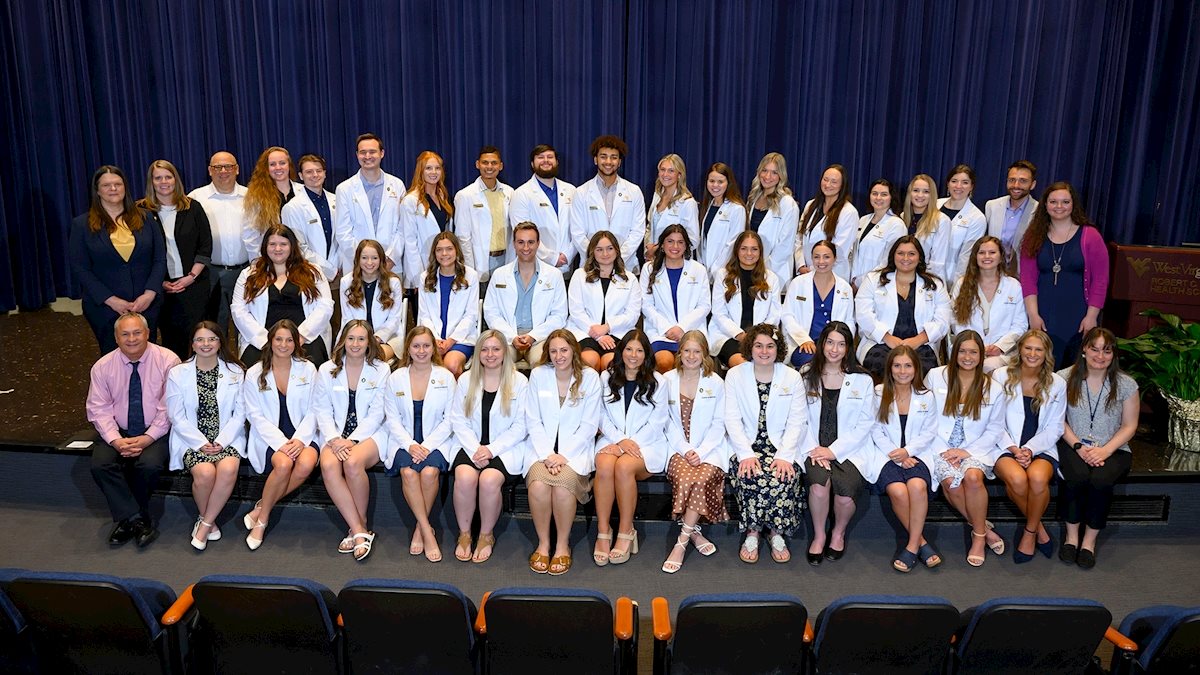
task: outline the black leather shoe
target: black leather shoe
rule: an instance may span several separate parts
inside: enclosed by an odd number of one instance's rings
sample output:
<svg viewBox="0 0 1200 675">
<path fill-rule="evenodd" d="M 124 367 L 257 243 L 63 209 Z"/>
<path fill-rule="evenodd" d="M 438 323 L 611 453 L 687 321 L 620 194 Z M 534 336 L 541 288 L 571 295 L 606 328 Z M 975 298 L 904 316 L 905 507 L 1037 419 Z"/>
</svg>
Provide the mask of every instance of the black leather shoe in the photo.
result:
<svg viewBox="0 0 1200 675">
<path fill-rule="evenodd" d="M 806 558 L 808 563 L 813 566 L 819 566 L 822 561 L 822 556 L 820 553 L 816 553 L 806 552 Z"/>
<path fill-rule="evenodd" d="M 1079 567 L 1083 569 L 1090 569 L 1094 567 L 1096 563 L 1096 560 L 1094 552 L 1086 549 L 1079 549 L 1076 562 Z"/>
<path fill-rule="evenodd" d="M 1068 544 L 1064 544 L 1060 547 L 1059 554 L 1059 559 L 1063 562 L 1069 564 L 1073 564 L 1077 563 L 1078 549 L 1076 545 Z"/>
<path fill-rule="evenodd" d="M 139 518 L 136 522 L 135 526 L 136 530 L 136 543 L 139 548 L 144 548 L 155 540 L 159 536 L 159 532 L 150 521 L 144 518 Z"/>
<path fill-rule="evenodd" d="M 132 520 L 126 519 L 117 523 L 112 530 L 108 539 L 109 546 L 121 546 L 135 538 L 137 533 Z"/>
<path fill-rule="evenodd" d="M 826 546 L 823 553 L 825 559 L 831 561 L 836 561 L 841 559 L 844 553 L 844 549 L 840 550 L 834 549 L 830 546 Z"/>
</svg>

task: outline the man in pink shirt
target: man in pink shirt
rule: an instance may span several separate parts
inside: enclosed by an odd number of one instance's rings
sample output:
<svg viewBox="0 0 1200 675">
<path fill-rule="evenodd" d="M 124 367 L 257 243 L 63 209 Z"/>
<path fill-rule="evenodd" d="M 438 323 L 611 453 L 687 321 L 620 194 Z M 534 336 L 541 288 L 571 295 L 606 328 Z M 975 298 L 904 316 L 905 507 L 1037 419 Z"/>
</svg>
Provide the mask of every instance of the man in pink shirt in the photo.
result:
<svg viewBox="0 0 1200 675">
<path fill-rule="evenodd" d="M 149 342 L 149 331 L 146 319 L 140 314 L 130 312 L 119 317 L 114 328 L 118 349 L 105 355 L 92 366 L 86 406 L 88 420 L 94 425 L 101 439 L 93 451 L 91 466 L 92 475 L 107 500 L 115 525 L 108 540 L 110 545 L 118 546 L 134 539 L 139 547 L 147 546 L 159 535 L 149 514 L 148 502 L 157 479 L 167 461 L 169 423 L 165 401 L 165 387 L 169 370 L 181 362 L 172 351 Z"/>
</svg>

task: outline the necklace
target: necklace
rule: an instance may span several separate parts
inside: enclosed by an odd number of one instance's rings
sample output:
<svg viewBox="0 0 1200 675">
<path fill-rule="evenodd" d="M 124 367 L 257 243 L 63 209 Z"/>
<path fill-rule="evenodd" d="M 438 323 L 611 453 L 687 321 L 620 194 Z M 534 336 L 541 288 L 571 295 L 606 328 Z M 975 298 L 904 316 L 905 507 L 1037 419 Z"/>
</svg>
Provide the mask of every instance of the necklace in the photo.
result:
<svg viewBox="0 0 1200 675">
<path fill-rule="evenodd" d="M 1061 260 L 1065 252 L 1067 244 L 1064 242 L 1062 252 L 1058 252 L 1057 245 L 1052 241 L 1050 241 L 1052 250 L 1053 265 L 1051 269 L 1054 275 L 1053 285 L 1057 286 L 1058 276 L 1062 269 L 1061 264 Z"/>
</svg>

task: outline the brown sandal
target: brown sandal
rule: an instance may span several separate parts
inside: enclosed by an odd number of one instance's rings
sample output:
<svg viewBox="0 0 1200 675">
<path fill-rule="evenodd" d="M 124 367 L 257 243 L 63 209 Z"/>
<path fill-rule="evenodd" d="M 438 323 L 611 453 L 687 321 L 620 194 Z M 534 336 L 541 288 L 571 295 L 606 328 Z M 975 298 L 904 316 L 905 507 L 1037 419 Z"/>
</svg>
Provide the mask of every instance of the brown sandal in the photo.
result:
<svg viewBox="0 0 1200 675">
<path fill-rule="evenodd" d="M 460 532 L 457 538 L 455 553 L 455 557 L 460 561 L 466 562 L 471 560 L 472 541 L 470 532 Z M 459 550 L 465 550 L 465 554 L 460 555 Z"/>
<path fill-rule="evenodd" d="M 530 555 L 529 562 L 529 566 L 532 571 L 538 574 L 547 574 L 551 558 L 547 555 L 541 554 L 536 551 Z"/>
<path fill-rule="evenodd" d="M 477 542 L 475 551 L 470 560 L 475 563 L 484 563 L 492 556 L 492 550 L 489 550 L 485 556 L 479 556 L 479 550 L 484 548 L 493 549 L 496 540 L 494 534 L 488 533 L 481 533 Z"/>
<path fill-rule="evenodd" d="M 549 575 L 554 576 L 559 576 L 565 574 L 572 567 L 572 558 L 569 554 L 562 556 L 558 556 L 551 559 L 550 564 Z M 557 571 L 553 569 L 557 567 Z"/>
</svg>

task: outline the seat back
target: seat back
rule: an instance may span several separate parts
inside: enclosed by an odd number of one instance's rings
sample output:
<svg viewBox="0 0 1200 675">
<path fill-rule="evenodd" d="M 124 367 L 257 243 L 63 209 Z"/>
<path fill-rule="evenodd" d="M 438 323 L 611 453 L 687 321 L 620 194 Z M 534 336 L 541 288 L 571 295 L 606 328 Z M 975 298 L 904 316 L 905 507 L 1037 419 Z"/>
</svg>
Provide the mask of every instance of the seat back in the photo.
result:
<svg viewBox="0 0 1200 675">
<path fill-rule="evenodd" d="M 898 675 L 941 672 L 950 650 L 951 639 L 960 622 L 959 612 L 944 598 L 918 596 L 862 595 L 843 598 L 835 601 L 822 611 L 817 620 L 813 656 L 818 672 L 877 672 Z"/>
<path fill-rule="evenodd" d="M 165 630 L 158 619 L 176 598 L 172 589 L 159 582 L 140 579 L 125 579 L 104 575 L 30 572 L 11 581 L 7 591 L 13 605 L 26 622 L 41 672 L 88 672 L 165 673 L 171 669 Z"/>
<path fill-rule="evenodd" d="M 485 657 L 488 673 L 559 673 L 607 675 L 617 672 L 618 659 L 614 632 L 614 610 L 609 598 L 595 591 L 578 589 L 504 588 L 491 593 L 484 608 L 487 626 Z"/>
<path fill-rule="evenodd" d="M 1200 673 L 1200 607 L 1157 606 L 1135 611 L 1125 618 L 1120 627 L 1120 632 L 1137 642 L 1141 648 L 1137 661 L 1144 672 L 1155 674 Z"/>
<path fill-rule="evenodd" d="M 668 655 L 668 672 L 675 674 L 703 673 L 738 674 L 800 672 L 804 655 L 803 636 L 808 615 L 805 607 L 799 598 L 790 595 L 745 593 L 741 594 L 707 594 L 691 596 L 683 600 L 678 609 L 673 640 Z"/>
<path fill-rule="evenodd" d="M 977 674 L 1027 674 L 1050 675 L 1057 673 L 1074 675 L 1084 672 L 1111 622 L 1111 613 L 1100 604 L 1090 600 L 1059 598 L 999 598 L 987 602 L 964 614 L 969 617 L 957 649 L 957 672 Z"/>
<path fill-rule="evenodd" d="M 338 604 L 343 620 L 343 636 L 349 672 L 470 674 L 474 672 L 474 641 L 472 628 L 476 614 L 475 605 L 456 588 L 447 584 L 381 579 L 362 579 L 348 583 L 338 595 Z"/>
<path fill-rule="evenodd" d="M 339 667 L 337 636 L 333 625 L 336 599 L 330 590 L 312 581 L 297 578 L 213 575 L 205 577 L 195 584 L 192 591 L 197 618 L 191 644 L 194 661 L 199 670 L 232 673 L 240 672 L 335 673 Z"/>
<path fill-rule="evenodd" d="M 33 654 L 33 648 L 30 638 L 32 631 L 27 631 L 23 617 L 13 604 L 4 590 L 0 590 L 0 673 L 25 675 L 39 672 Z"/>
</svg>

